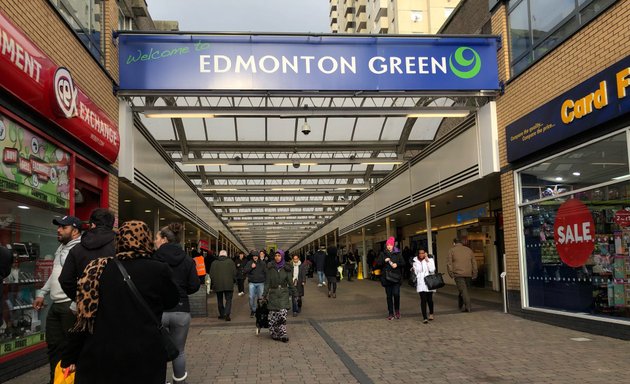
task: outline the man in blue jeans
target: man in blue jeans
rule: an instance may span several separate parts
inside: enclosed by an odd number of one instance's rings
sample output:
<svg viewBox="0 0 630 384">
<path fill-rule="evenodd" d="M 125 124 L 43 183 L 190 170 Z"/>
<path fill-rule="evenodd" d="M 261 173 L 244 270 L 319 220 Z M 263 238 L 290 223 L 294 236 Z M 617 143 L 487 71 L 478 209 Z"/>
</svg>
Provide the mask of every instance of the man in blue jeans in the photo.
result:
<svg viewBox="0 0 630 384">
<path fill-rule="evenodd" d="M 257 299 L 263 298 L 264 286 L 266 278 L 266 266 L 264 262 L 260 262 L 258 254 L 254 254 L 251 260 L 245 265 L 244 272 L 247 277 L 249 284 L 249 293 L 250 317 L 254 317 L 257 306 Z"/>
</svg>

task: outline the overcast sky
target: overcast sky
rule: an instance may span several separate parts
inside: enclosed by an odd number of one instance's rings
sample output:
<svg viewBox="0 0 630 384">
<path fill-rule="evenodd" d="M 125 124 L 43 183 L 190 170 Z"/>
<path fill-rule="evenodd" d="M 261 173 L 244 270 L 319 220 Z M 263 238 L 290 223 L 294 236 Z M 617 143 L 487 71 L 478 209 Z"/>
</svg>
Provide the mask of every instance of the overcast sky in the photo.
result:
<svg viewBox="0 0 630 384">
<path fill-rule="evenodd" d="M 329 0 L 176 0 L 146 0 L 151 16 L 154 20 L 174 20 L 179 21 L 179 28 L 183 31 L 244 32 L 301 32 L 326 33 L 330 32 L 329 21 Z"/>
</svg>

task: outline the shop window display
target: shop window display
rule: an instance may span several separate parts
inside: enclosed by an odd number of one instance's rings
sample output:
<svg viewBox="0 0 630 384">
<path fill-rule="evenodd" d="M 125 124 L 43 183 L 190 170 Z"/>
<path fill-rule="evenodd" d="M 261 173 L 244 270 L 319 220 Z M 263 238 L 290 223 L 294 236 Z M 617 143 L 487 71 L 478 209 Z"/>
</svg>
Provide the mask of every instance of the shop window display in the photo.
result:
<svg viewBox="0 0 630 384">
<path fill-rule="evenodd" d="M 525 203 L 521 205 L 524 259 L 526 270 L 528 301 L 529 306 L 587 314 L 630 318 L 630 188 L 626 134 L 625 130 L 622 134 L 615 135 L 532 166 L 520 172 L 521 198 Z M 586 220 L 572 222 L 567 226 L 558 225 L 580 214 L 580 208 L 586 215 Z M 582 177 L 568 178 L 557 184 L 554 179 L 578 172 Z M 572 258 L 581 251 L 587 250 L 583 259 L 576 262 Z M 572 206 L 568 215 L 561 207 Z M 564 176 L 559 176 L 559 168 L 565 171 Z"/>
<path fill-rule="evenodd" d="M 3 155 L 0 164 L 0 244 L 11 251 L 13 258 L 10 274 L 3 281 L 1 286 L 0 319 L 0 361 L 9 357 L 12 353 L 35 345 L 44 341 L 45 320 L 48 306 L 37 312 L 32 307 L 36 290 L 42 287 L 52 271 L 54 253 L 59 244 L 57 240 L 56 228 L 51 221 L 56 217 L 60 217 L 68 213 L 69 203 L 69 176 L 70 154 L 0 114 L 0 149 Z"/>
</svg>

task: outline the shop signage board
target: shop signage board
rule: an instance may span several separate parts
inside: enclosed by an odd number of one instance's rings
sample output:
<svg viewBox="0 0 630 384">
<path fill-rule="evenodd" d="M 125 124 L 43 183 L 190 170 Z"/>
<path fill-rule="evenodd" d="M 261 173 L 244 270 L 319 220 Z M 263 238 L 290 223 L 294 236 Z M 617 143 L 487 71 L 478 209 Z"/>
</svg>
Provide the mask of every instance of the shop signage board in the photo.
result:
<svg viewBox="0 0 630 384">
<path fill-rule="evenodd" d="M 36 199 L 60 208 L 69 208 L 70 188 L 70 182 L 69 175 L 71 158 L 70 154 L 38 136 L 4 116 L 0 115 L 0 149 L 2 156 L 0 167 L 0 189 Z"/>
<path fill-rule="evenodd" d="M 591 254 L 593 253 L 595 244 L 595 224 L 591 212 L 585 204 L 576 199 L 569 199 L 558 208 L 554 224 L 554 239 L 555 245 L 561 260 L 566 264 L 572 267 L 579 267 L 585 264 Z"/>
<path fill-rule="evenodd" d="M 506 130 L 507 152 L 507 161 L 512 162 L 583 132 L 630 112 L 630 55 L 615 64 L 507 126 Z"/>
<path fill-rule="evenodd" d="M 120 142 L 117 123 L 113 122 L 75 83 L 69 70 L 59 66 L 36 46 L 32 41 L 0 11 L 0 85 L 60 127 L 70 133 L 96 153 L 112 163 L 117 159 Z"/>
<path fill-rule="evenodd" d="M 626 207 L 626 208 L 618 210 L 615 214 L 614 216 L 614 220 L 620 227 L 625 228 L 629 228 L 630 226 L 630 207 Z"/>
<path fill-rule="evenodd" d="M 145 34 L 123 34 L 118 36 L 121 91 L 151 91 L 166 90 L 189 91 L 221 90 L 322 91 L 463 91 L 499 90 L 497 59 L 497 37 L 394 37 L 239 35 Z"/>
</svg>

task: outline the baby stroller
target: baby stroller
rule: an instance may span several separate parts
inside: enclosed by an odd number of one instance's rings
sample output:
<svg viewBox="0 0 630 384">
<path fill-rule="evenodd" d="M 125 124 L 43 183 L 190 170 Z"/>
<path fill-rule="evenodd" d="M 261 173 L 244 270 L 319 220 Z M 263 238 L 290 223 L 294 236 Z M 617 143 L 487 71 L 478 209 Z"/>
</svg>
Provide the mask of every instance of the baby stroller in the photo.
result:
<svg viewBox="0 0 630 384">
<path fill-rule="evenodd" d="M 269 311 L 267 307 L 267 301 L 263 299 L 258 299 L 257 303 L 257 307 L 255 315 L 256 321 L 256 335 L 259 335 L 262 328 L 269 328 Z"/>
</svg>

